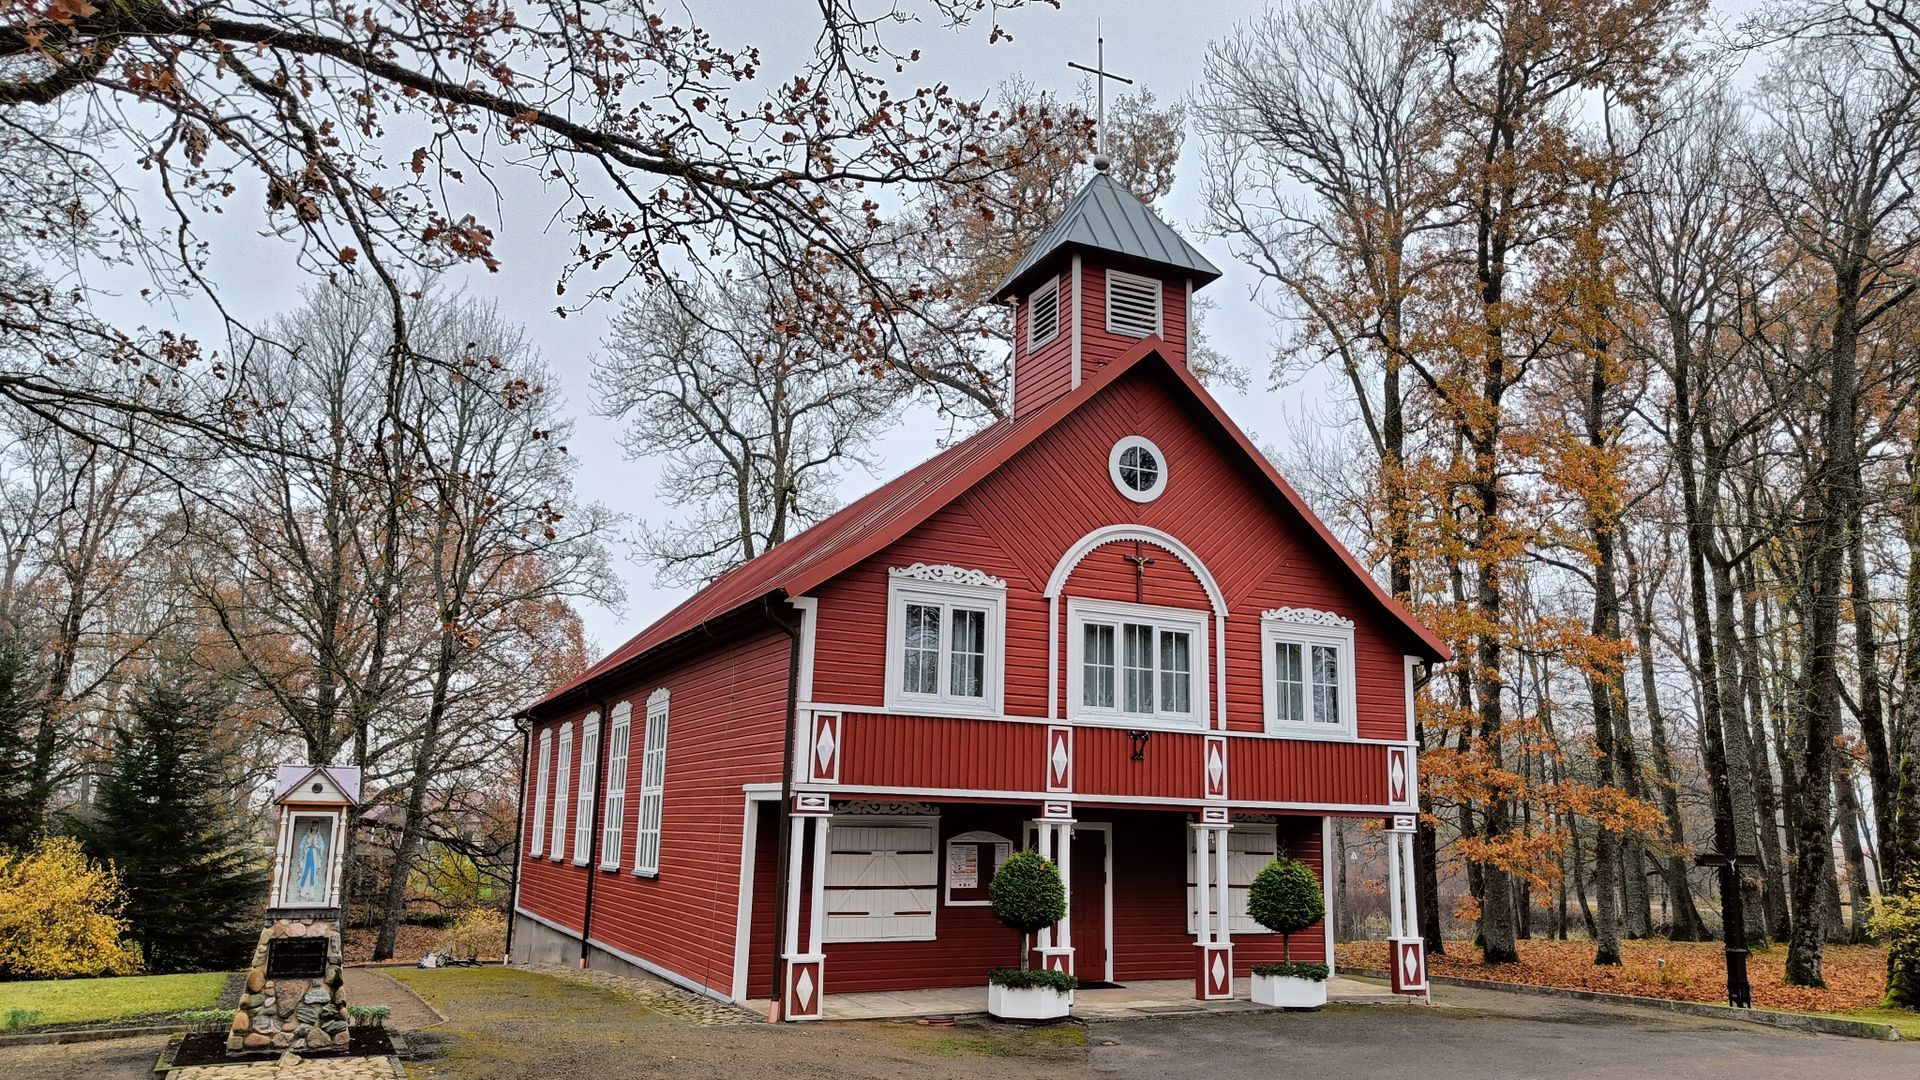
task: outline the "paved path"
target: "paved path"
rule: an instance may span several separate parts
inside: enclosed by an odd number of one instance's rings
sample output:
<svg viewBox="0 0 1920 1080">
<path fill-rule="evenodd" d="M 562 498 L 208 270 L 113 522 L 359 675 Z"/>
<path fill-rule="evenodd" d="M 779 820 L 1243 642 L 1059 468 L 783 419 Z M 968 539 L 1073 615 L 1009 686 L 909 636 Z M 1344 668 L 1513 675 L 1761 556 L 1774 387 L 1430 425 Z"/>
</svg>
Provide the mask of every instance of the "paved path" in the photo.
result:
<svg viewBox="0 0 1920 1080">
<path fill-rule="evenodd" d="M 1755 1025 L 1639 1009 L 1453 987 L 1439 987 L 1432 1008 L 1337 1006 L 1318 1013 L 1250 1013 L 1104 1024 L 1092 1028 L 1088 1064 L 1098 1076 L 1255 1080 L 1366 1077 L 1370 1080 L 1509 1080 L 1600 1076 L 1761 1080 L 1831 1077 L 1864 1080 L 1920 1077 L 1920 1043 L 1894 1043 L 1783 1032 Z"/>
</svg>

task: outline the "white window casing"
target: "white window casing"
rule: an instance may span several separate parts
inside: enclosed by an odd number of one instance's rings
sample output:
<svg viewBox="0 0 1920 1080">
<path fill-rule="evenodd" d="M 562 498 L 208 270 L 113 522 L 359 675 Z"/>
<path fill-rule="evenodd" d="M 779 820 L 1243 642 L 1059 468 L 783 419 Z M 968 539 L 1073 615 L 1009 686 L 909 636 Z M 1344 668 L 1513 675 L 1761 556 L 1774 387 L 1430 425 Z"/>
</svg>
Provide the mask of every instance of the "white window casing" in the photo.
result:
<svg viewBox="0 0 1920 1080">
<path fill-rule="evenodd" d="M 554 807 L 549 856 L 554 861 L 564 861 L 567 835 L 571 761 L 573 746 L 573 723 L 569 721 L 562 725 L 558 741 L 555 765 L 554 792 Z"/>
<path fill-rule="evenodd" d="M 1206 729 L 1210 703 L 1210 614 L 1206 611 L 1069 597 L 1067 627 L 1067 714 L 1072 721 L 1137 728 Z"/>
<path fill-rule="evenodd" d="M 835 817 L 829 830 L 825 894 L 825 943 L 934 940 L 939 871 L 936 858 L 937 817 L 916 818 Z"/>
<path fill-rule="evenodd" d="M 885 699 L 887 708 L 930 715 L 998 715 L 1002 714 L 1005 629 L 1005 582 L 982 572 L 955 567 L 918 565 L 889 569 Z"/>
<path fill-rule="evenodd" d="M 1118 492 L 1131 501 L 1144 503 L 1154 501 L 1165 491 L 1168 477 L 1167 459 L 1158 446 L 1144 436 L 1130 435 L 1119 439 L 1111 449 L 1108 462 L 1110 478 Z"/>
<path fill-rule="evenodd" d="M 1274 824 L 1236 823 L 1225 833 L 1229 851 L 1228 861 L 1230 930 L 1233 935 L 1272 933 L 1248 915 L 1248 894 L 1253 877 L 1277 857 L 1277 828 Z M 1197 933 L 1197 900 L 1191 858 L 1186 861 L 1186 917 L 1188 933 Z"/>
<path fill-rule="evenodd" d="M 1058 336 L 1060 324 L 1060 280 L 1057 275 L 1030 293 L 1028 301 L 1027 345 L 1030 352 L 1050 342 Z"/>
<path fill-rule="evenodd" d="M 611 709 L 608 739 L 608 757 L 604 824 L 601 846 L 600 869 L 615 870 L 620 866 L 624 828 L 628 765 L 631 746 L 631 702 L 622 700 Z"/>
<path fill-rule="evenodd" d="M 1270 734 L 1305 738 L 1350 739 L 1355 737 L 1357 702 L 1354 671 L 1354 626 L 1352 621 L 1330 612 L 1285 607 L 1262 613 L 1262 663 L 1265 730 Z"/>
<path fill-rule="evenodd" d="M 664 788 L 668 743 L 669 692 L 664 688 L 654 690 L 647 700 L 646 724 L 642 746 L 642 764 L 635 835 L 633 873 L 650 877 L 659 873 L 661 849 Z"/>
<path fill-rule="evenodd" d="M 600 716 L 598 712 L 588 714 L 582 723 L 580 760 L 575 801 L 575 824 L 573 842 L 573 864 L 585 865 L 589 859 L 596 797 L 596 785 L 598 768 Z"/>
<path fill-rule="evenodd" d="M 550 769 L 551 729 L 541 731 L 537 741 L 533 817 L 530 831 L 529 854 L 535 858 L 544 854 L 547 826 Z"/>
<path fill-rule="evenodd" d="M 1162 285 L 1159 280 L 1109 269 L 1106 274 L 1107 331 L 1114 335 L 1140 338 L 1163 335 L 1162 300 Z"/>
</svg>

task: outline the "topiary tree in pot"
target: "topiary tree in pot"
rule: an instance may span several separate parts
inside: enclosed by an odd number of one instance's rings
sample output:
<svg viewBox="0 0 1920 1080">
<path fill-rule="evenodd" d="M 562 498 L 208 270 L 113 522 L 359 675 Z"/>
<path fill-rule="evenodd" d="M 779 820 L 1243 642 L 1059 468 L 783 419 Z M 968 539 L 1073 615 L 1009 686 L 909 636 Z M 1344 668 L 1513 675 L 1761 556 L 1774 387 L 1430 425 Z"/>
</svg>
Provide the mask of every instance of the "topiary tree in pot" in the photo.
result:
<svg viewBox="0 0 1920 1080">
<path fill-rule="evenodd" d="M 1020 967 L 996 969 L 989 973 L 989 1012 L 998 1017 L 1013 1019 L 1054 1019 L 1068 1015 L 1069 995 L 1077 983 L 1074 977 L 1063 972 L 1029 969 L 1028 937 L 1059 922 L 1065 915 L 1065 889 L 1055 864 L 1034 852 L 1021 850 L 1001 864 L 988 886 L 993 913 L 1003 924 L 1021 934 Z"/>
<path fill-rule="evenodd" d="M 1324 963 L 1295 963 L 1291 960 L 1290 935 L 1307 929 L 1324 918 L 1326 910 L 1321 882 L 1311 868 L 1296 859 L 1282 857 L 1268 864 L 1258 873 L 1249 887 L 1248 914 L 1267 929 L 1282 934 L 1284 959 L 1281 963 L 1256 965 L 1253 969 L 1253 998 L 1258 1003 L 1287 1008 L 1316 1008 L 1325 1004 L 1328 969 Z"/>
</svg>

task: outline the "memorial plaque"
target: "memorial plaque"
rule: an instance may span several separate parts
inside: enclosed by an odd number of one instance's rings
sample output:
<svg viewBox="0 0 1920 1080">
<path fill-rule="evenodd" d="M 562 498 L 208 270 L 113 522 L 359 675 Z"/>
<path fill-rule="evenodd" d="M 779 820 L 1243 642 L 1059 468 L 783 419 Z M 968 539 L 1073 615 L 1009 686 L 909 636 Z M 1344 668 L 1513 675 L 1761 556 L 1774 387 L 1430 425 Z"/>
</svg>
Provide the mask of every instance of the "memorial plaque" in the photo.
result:
<svg viewBox="0 0 1920 1080">
<path fill-rule="evenodd" d="M 269 943 L 266 976 L 268 980 L 321 978 L 325 972 L 328 941 L 324 938 L 276 938 Z"/>
</svg>

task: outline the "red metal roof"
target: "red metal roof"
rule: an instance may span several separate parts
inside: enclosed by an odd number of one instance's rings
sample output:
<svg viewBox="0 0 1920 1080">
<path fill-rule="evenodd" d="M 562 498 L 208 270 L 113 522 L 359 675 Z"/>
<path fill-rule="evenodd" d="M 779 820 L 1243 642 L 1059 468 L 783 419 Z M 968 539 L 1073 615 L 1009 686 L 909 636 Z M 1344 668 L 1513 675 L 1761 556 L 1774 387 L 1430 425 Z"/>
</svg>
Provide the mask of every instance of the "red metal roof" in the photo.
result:
<svg viewBox="0 0 1920 1080">
<path fill-rule="evenodd" d="M 1183 364 L 1166 360 L 1157 349 L 1164 343 L 1152 336 L 1089 376 L 1078 388 L 1025 415 L 995 423 L 883 485 L 787 541 L 718 578 L 534 707 L 539 708 L 714 620 L 769 597 L 799 597 L 902 537 L 919 523 L 973 486 L 1112 382 L 1142 363 L 1155 362 L 1174 376 L 1273 485 L 1286 503 L 1333 552 L 1391 617 L 1427 648 L 1429 659 L 1446 660 L 1452 655 L 1446 644 L 1400 605 L 1337 539 Z"/>
</svg>

